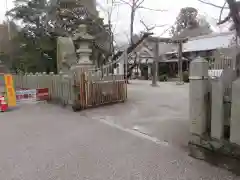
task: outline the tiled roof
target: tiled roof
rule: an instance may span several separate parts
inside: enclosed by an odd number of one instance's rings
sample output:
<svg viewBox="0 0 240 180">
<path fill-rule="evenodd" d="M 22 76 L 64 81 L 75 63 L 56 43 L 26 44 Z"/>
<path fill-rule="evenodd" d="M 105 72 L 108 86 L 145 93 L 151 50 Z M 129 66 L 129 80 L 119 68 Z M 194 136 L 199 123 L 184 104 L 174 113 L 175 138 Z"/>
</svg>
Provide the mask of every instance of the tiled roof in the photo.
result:
<svg viewBox="0 0 240 180">
<path fill-rule="evenodd" d="M 223 48 L 227 48 L 233 45 L 234 44 L 235 32 L 236 31 L 229 31 L 231 32 L 218 33 L 214 33 L 207 35 L 190 38 L 187 42 L 183 44 L 183 52 L 193 52 L 211 50 Z M 167 54 L 173 53 L 177 52 L 177 48 L 176 46 L 174 50 L 172 49 L 167 52 Z"/>
<path fill-rule="evenodd" d="M 207 35 L 212 33 L 212 31 L 209 27 L 203 26 L 204 27 L 200 27 L 192 29 L 184 29 L 180 34 L 173 37 L 173 39 L 176 38 L 176 39 L 183 38 L 188 38 L 200 36 Z"/>
</svg>

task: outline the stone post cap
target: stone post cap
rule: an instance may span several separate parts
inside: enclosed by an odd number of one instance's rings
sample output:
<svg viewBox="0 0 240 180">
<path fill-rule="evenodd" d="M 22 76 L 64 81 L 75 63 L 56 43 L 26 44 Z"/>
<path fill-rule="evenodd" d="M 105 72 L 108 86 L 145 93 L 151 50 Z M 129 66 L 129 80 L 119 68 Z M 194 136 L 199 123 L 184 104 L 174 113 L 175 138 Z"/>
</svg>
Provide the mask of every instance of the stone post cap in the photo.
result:
<svg viewBox="0 0 240 180">
<path fill-rule="evenodd" d="M 84 40 L 89 41 L 90 39 L 90 41 L 95 39 L 94 36 L 90 35 L 87 31 L 87 25 L 83 24 L 82 24 L 80 25 L 79 25 L 75 33 L 75 35 L 73 35 L 72 39 L 73 41 Z"/>
<path fill-rule="evenodd" d="M 190 62 L 193 63 L 208 63 L 208 61 L 206 59 L 199 56 L 197 57 L 192 61 Z"/>
<path fill-rule="evenodd" d="M 190 75 L 189 79 L 200 79 L 198 78 L 203 79 L 208 78 L 208 68 L 209 70 L 208 60 L 207 62 L 204 58 L 200 57 L 197 57 L 197 58 L 192 61 L 191 60 L 190 67 Z"/>
</svg>

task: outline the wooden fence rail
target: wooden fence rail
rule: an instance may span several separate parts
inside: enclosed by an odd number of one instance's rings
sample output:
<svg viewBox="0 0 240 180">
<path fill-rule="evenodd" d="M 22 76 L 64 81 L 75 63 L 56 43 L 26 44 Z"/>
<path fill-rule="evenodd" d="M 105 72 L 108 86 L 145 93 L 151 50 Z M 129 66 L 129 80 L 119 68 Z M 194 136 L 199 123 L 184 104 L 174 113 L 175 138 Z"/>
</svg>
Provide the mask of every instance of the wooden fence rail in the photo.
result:
<svg viewBox="0 0 240 180">
<path fill-rule="evenodd" d="M 77 102 L 76 103 L 78 107 L 75 108 L 78 109 L 86 109 L 92 107 L 100 106 L 102 105 L 114 103 L 123 102 L 127 99 L 127 85 L 125 81 L 122 76 L 118 75 L 103 76 L 100 80 L 99 76 L 96 76 L 92 74 L 91 74 L 82 73 L 77 75 L 76 79 L 78 79 L 76 83 L 77 90 L 79 90 L 77 96 L 79 97 Z"/>
</svg>

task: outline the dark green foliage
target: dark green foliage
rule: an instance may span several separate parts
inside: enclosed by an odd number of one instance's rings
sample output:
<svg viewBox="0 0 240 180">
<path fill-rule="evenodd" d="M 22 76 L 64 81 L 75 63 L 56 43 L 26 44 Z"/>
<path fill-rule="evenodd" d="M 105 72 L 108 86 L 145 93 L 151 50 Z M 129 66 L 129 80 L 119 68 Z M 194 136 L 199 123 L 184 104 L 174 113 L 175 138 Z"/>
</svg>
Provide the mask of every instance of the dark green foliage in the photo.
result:
<svg viewBox="0 0 240 180">
<path fill-rule="evenodd" d="M 21 22 L 21 26 L 18 31 L 15 35 L 11 40 L 14 45 L 14 49 L 9 58 L 11 63 L 11 67 L 14 71 L 31 72 L 49 72 L 51 71 L 56 72 L 56 39 L 53 33 L 49 32 L 46 24 L 46 20 L 48 12 L 48 3 L 44 0 L 15 0 L 15 7 L 6 14 L 13 19 Z"/>
<path fill-rule="evenodd" d="M 39 0 L 14 0 L 14 7 L 6 14 L 14 21 L 22 22 L 18 32 L 12 40 L 15 45 L 14 52 L 12 52 L 8 62 L 11 62 L 11 67 L 14 71 L 35 72 L 48 72 L 50 71 L 57 72 L 56 59 L 56 37 L 61 36 L 72 36 L 74 32 L 80 24 L 87 24 L 89 28 L 89 33 L 95 36 L 98 43 L 95 44 L 102 44 L 108 40 L 106 34 L 104 37 L 105 30 L 103 26 L 103 22 L 97 22 L 101 19 L 87 15 L 85 9 L 81 6 L 77 4 L 73 4 L 67 9 L 57 1 Z M 104 58 L 111 53 L 105 52 L 108 46 L 101 48 L 97 45 L 96 45 L 94 51 L 94 55 L 93 59 L 98 59 L 98 56 L 105 54 Z M 103 37 L 103 40 L 99 39 L 98 37 Z M 97 50 L 101 53 L 96 53 Z"/>
<path fill-rule="evenodd" d="M 189 72 L 188 71 L 184 71 L 183 74 L 183 81 L 185 82 L 189 82 Z"/>
<path fill-rule="evenodd" d="M 159 81 L 163 82 L 164 81 L 168 81 L 168 76 L 165 74 L 163 74 L 159 76 Z"/>
</svg>

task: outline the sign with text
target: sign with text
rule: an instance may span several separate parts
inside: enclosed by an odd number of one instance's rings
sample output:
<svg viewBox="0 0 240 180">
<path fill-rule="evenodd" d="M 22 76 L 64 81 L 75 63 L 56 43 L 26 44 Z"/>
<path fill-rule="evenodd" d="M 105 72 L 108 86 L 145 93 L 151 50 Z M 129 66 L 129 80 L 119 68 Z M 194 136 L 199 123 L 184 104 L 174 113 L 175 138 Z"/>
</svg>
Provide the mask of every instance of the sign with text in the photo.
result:
<svg viewBox="0 0 240 180">
<path fill-rule="evenodd" d="M 37 100 L 36 96 L 37 92 L 36 89 L 30 89 L 28 90 L 20 90 L 16 91 L 16 99 L 18 103 L 22 103 L 26 102 L 27 103 L 32 102 L 36 102 L 36 98 Z"/>
</svg>

